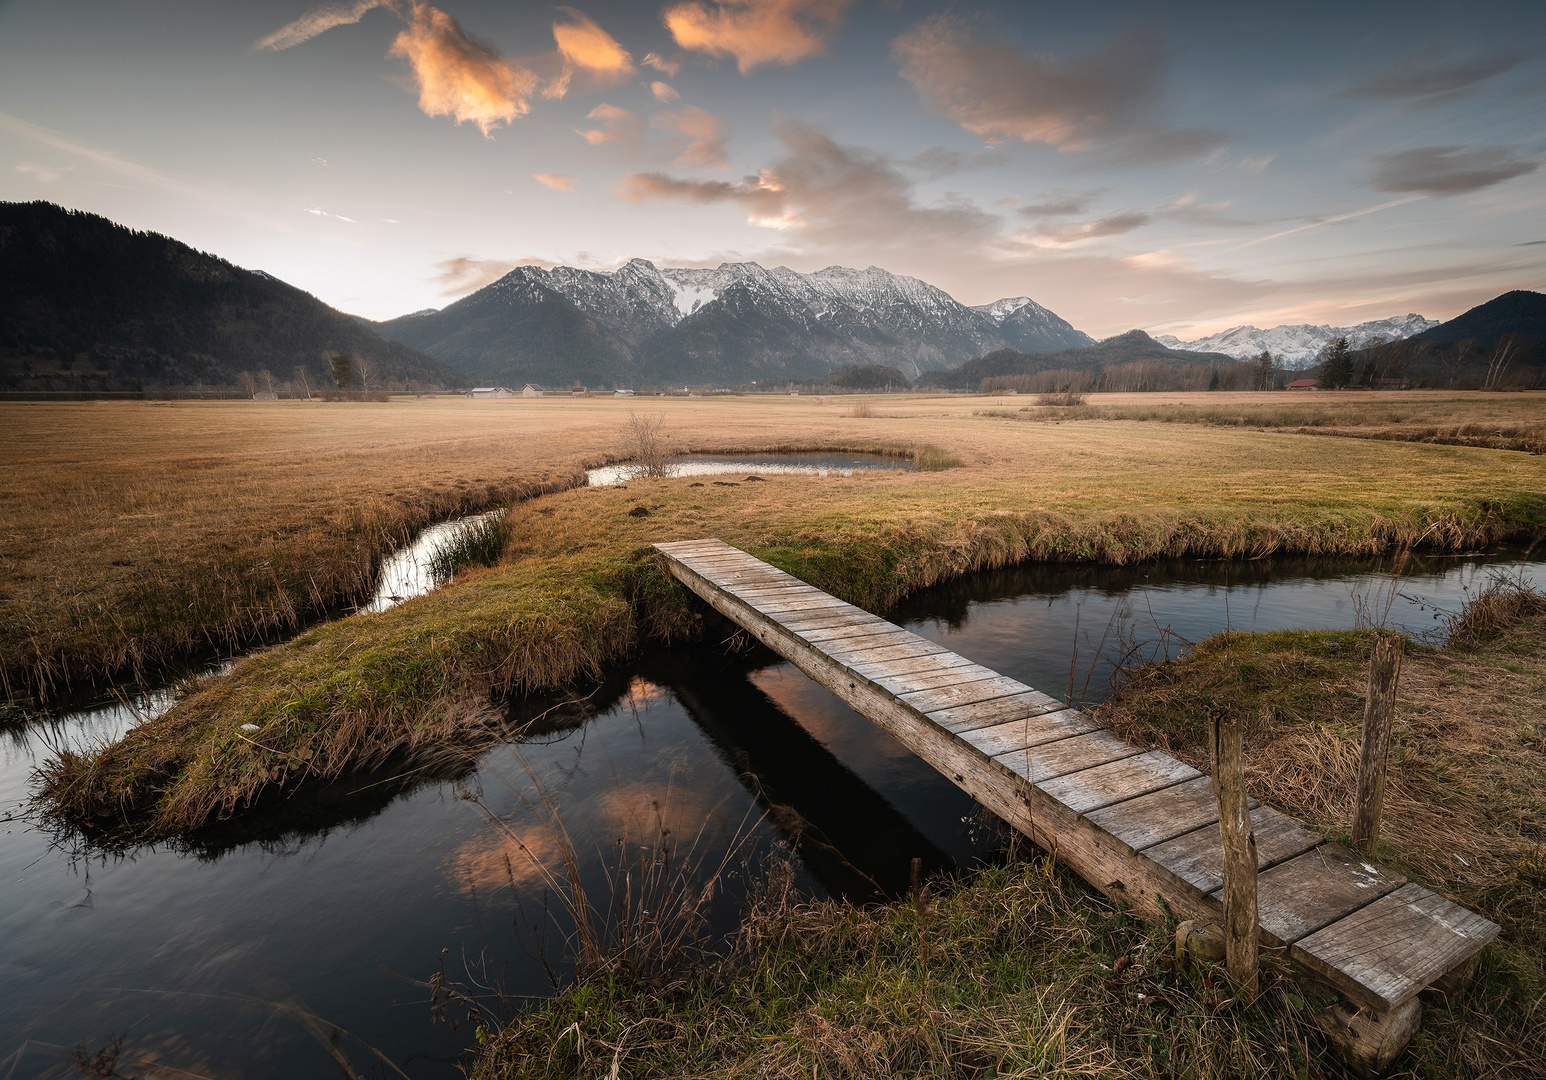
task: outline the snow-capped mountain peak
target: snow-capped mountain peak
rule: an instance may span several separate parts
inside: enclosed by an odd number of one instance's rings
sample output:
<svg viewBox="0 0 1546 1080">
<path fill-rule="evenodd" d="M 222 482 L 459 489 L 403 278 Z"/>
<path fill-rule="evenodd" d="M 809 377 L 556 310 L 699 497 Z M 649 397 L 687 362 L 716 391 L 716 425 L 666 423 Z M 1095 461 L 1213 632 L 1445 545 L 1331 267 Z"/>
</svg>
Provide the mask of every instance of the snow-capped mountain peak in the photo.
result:
<svg viewBox="0 0 1546 1080">
<path fill-rule="evenodd" d="M 1029 297 L 1021 296 L 1019 297 L 1005 298 L 995 301 L 991 304 L 974 306 L 974 310 L 981 312 L 990 318 L 996 324 L 1001 324 L 1008 316 L 1032 302 Z"/>
<path fill-rule="evenodd" d="M 1413 336 L 1438 325 L 1438 321 L 1413 314 L 1366 322 L 1350 327 L 1315 326 L 1307 324 L 1281 325 L 1265 330 L 1250 325 L 1237 327 L 1206 337 L 1185 342 L 1173 335 L 1156 335 L 1154 340 L 1170 348 L 1222 353 L 1244 359 L 1267 351 L 1284 363 L 1302 363 L 1313 359 L 1327 343 L 1339 337 L 1347 337 L 1351 347 L 1356 349 Z"/>
</svg>

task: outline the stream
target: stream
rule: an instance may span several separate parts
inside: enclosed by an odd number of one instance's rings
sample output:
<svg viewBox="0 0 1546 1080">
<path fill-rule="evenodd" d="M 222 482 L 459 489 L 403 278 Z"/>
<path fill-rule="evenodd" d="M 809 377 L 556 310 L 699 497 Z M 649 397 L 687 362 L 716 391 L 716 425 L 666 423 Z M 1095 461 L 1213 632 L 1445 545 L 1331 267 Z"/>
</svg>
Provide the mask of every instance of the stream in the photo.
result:
<svg viewBox="0 0 1546 1080">
<path fill-rule="evenodd" d="M 203 1076 L 338 1076 L 329 1041 L 363 1074 L 380 1072 L 365 1043 L 414 1078 L 455 1077 L 471 1031 L 432 1023 L 426 981 L 440 966 L 462 982 L 486 955 L 512 999 L 552 992 L 530 925 L 543 926 L 544 876 L 522 849 L 554 865 L 558 846 L 540 811 L 544 801 L 561 808 L 586 878 L 594 887 L 620 835 L 649 836 L 665 825 L 711 862 L 733 845 L 751 862 L 792 851 L 802 889 L 866 899 L 904 892 L 911 858 L 944 873 L 992 856 L 993 840 L 975 823 L 973 802 L 906 749 L 769 652 L 685 648 L 648 651 L 575 699 L 526 700 L 506 706 L 511 728 L 540 717 L 520 740 L 498 744 L 470 765 L 435 774 L 365 776 L 290 798 L 224 827 L 119 856 L 82 848 L 70 834 L 54 834 L 26 813 L 31 772 L 56 748 L 114 738 L 164 698 L 87 710 L 0 734 L 0 1076 L 71 1076 L 70 1049 L 125 1035 L 120 1066 L 137 1075 L 150 1060 Z M 1163 656 L 1222 629 L 1351 628 L 1362 610 L 1413 633 L 1430 634 L 1496 571 L 1517 572 L 1546 583 L 1546 563 L 1539 554 L 1496 552 L 1455 558 L 1416 558 L 1396 583 L 1387 563 L 1283 558 L 1230 563 L 1175 561 L 1128 567 L 1034 564 L 971 576 L 912 596 L 892 617 L 927 638 L 1050 693 L 1097 701 L 1109 691 L 1109 656 L 1121 646 Z M 741 877 L 732 877 L 711 915 L 716 931 L 732 928 Z M 547 962 L 562 971 L 561 925 L 548 920 Z"/>
</svg>

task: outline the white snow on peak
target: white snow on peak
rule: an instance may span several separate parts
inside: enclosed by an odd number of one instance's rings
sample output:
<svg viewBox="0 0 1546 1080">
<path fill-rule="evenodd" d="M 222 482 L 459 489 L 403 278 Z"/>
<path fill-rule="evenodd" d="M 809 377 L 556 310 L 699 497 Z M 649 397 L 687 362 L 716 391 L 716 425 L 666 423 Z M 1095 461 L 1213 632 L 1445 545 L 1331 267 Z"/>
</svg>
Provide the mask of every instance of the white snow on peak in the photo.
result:
<svg viewBox="0 0 1546 1080">
<path fill-rule="evenodd" d="M 1010 315 L 1032 302 L 1029 297 L 1021 297 L 1003 298 L 986 305 L 975 305 L 974 309 L 986 315 L 996 323 L 1001 323 Z"/>
<path fill-rule="evenodd" d="M 1307 324 L 1282 325 L 1265 330 L 1250 325 L 1237 327 L 1206 337 L 1185 342 L 1172 335 L 1157 335 L 1153 340 L 1167 347 L 1207 352 L 1217 352 L 1245 359 L 1267 350 L 1283 362 L 1298 363 L 1313 359 L 1327 343 L 1339 337 L 1346 337 L 1354 349 L 1410 337 L 1438 325 L 1438 321 L 1414 314 L 1371 321 L 1348 327 L 1315 326 Z"/>
<path fill-rule="evenodd" d="M 717 299 L 718 294 L 711 284 L 702 281 L 678 280 L 673 275 L 663 275 L 667 284 L 674 290 L 674 305 L 683 317 L 690 315 L 704 305 Z"/>
</svg>

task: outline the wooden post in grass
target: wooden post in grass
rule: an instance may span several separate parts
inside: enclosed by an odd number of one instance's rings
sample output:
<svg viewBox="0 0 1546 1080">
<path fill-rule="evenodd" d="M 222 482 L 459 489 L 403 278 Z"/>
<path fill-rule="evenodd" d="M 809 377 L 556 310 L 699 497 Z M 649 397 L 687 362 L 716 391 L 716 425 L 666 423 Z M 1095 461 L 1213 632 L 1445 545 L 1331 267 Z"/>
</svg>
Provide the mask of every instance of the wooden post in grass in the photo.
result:
<svg viewBox="0 0 1546 1080">
<path fill-rule="evenodd" d="M 1257 849 L 1244 782 L 1242 759 L 1242 736 L 1239 723 L 1233 718 L 1215 714 L 1210 723 L 1214 791 L 1218 802 L 1223 846 L 1224 894 L 1223 926 L 1227 969 L 1230 979 L 1249 1000 L 1254 1000 L 1258 989 Z"/>
<path fill-rule="evenodd" d="M 1397 689 L 1405 640 L 1400 634 L 1377 634 L 1374 639 L 1370 663 L 1367 700 L 1363 727 L 1360 765 L 1352 830 L 1352 842 L 1363 854 L 1372 855 L 1377 844 L 1381 822 L 1387 758 L 1394 716 Z"/>
</svg>

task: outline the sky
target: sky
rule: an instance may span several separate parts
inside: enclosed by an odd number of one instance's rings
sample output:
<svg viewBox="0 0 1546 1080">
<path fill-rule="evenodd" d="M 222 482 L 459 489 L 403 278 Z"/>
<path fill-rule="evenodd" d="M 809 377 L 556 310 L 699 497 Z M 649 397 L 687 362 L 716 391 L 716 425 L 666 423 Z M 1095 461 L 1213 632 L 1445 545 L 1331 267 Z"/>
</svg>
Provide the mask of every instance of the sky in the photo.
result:
<svg viewBox="0 0 1546 1080">
<path fill-rule="evenodd" d="M 449 303 L 523 263 L 611 269 L 636 256 L 674 267 L 749 260 L 801 270 L 872 265 L 927 280 L 969 305 L 1025 294 L 1097 338 L 1136 328 L 1190 339 L 1242 324 L 1349 324 L 1413 312 L 1446 319 L 1509 289 L 1546 286 L 1546 4 L 935 3 L 912 0 L 675 0 L 566 6 L 491 0 L 0 0 L 0 201 L 47 200 L 157 232 L 295 284 L 340 309 L 377 320 Z"/>
</svg>

